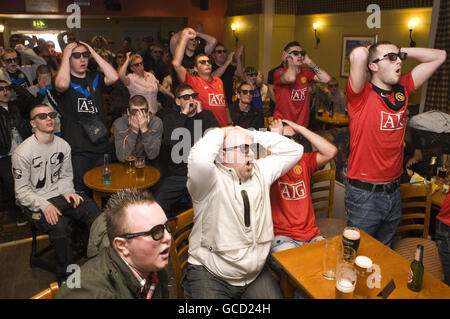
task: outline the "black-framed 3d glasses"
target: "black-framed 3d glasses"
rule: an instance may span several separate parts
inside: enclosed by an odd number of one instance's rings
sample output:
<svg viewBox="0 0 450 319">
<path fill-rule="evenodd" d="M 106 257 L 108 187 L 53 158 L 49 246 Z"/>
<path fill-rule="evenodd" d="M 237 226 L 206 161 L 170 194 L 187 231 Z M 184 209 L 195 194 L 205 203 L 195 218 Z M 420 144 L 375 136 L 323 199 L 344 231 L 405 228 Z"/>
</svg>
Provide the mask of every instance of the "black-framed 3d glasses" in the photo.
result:
<svg viewBox="0 0 450 319">
<path fill-rule="evenodd" d="M 19 61 L 19 57 L 14 57 L 16 58 L 12 58 L 4 59 L 5 63 L 9 63 L 8 64 L 15 62 L 18 63 Z"/>
<path fill-rule="evenodd" d="M 33 116 L 32 120 L 36 120 L 34 119 L 39 118 L 40 120 L 44 120 L 48 117 L 47 116 L 52 119 L 55 119 L 57 116 L 58 115 L 57 112 L 52 111 L 54 112 L 44 113 L 39 113 L 34 116 Z"/>
<path fill-rule="evenodd" d="M 290 54 L 294 54 L 292 55 L 297 56 L 302 55 L 304 57 L 306 55 L 306 51 L 302 50 L 303 51 L 294 50 L 288 53 Z"/>
<path fill-rule="evenodd" d="M 223 148 L 224 151 L 231 151 L 229 150 L 239 149 L 241 153 L 246 154 L 248 154 L 250 149 L 256 154 L 258 150 L 258 145 L 257 143 L 254 143 L 250 144 L 242 144 L 226 148 Z"/>
<path fill-rule="evenodd" d="M 82 55 L 85 58 L 89 58 L 91 54 L 89 51 L 85 51 L 83 52 L 74 52 L 71 54 L 71 58 L 72 57 L 76 59 L 80 59 Z"/>
<path fill-rule="evenodd" d="M 12 87 L 8 85 L 9 86 L 0 86 L 0 92 L 5 91 L 3 90 L 7 90 L 9 91 L 13 88 Z"/>
<path fill-rule="evenodd" d="M 162 224 L 156 225 L 149 230 L 144 232 L 133 233 L 123 234 L 117 237 L 119 237 L 129 239 L 131 239 L 142 236 L 150 236 L 154 239 L 153 240 L 157 241 L 161 240 L 164 236 L 164 230 L 166 230 L 170 233 L 172 233 L 176 231 L 178 225 L 176 216 L 167 220 L 166 223 Z"/>
<path fill-rule="evenodd" d="M 254 95 L 255 91 L 253 90 L 249 90 L 241 89 L 240 92 L 241 93 L 245 95 Z"/>
<path fill-rule="evenodd" d="M 177 97 L 180 99 L 184 99 L 182 100 L 188 101 L 190 98 L 195 99 L 198 97 L 198 93 L 194 93 L 190 94 L 185 94 Z"/>
<path fill-rule="evenodd" d="M 378 58 L 372 61 L 372 63 L 376 63 L 382 60 L 387 57 L 388 57 L 390 61 L 396 61 L 398 57 L 401 60 L 405 60 L 407 57 L 407 53 L 405 52 L 400 52 L 396 53 L 394 52 L 390 52 L 384 55 L 382 56 L 384 57 Z"/>
</svg>

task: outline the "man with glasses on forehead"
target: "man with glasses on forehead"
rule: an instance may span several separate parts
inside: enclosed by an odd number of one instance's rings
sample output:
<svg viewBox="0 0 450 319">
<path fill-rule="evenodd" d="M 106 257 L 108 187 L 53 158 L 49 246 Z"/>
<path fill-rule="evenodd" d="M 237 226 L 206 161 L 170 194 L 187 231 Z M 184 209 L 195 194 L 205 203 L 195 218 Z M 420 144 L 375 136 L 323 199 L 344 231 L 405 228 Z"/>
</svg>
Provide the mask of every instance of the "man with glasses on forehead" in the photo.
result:
<svg viewBox="0 0 450 319">
<path fill-rule="evenodd" d="M 197 100 L 198 94 L 194 92 L 193 88 L 186 84 L 180 84 L 175 91 L 175 104 L 179 106 L 179 110 L 170 113 L 164 117 L 163 122 L 164 133 L 163 140 L 162 157 L 167 156 L 167 175 L 163 180 L 155 195 L 157 201 L 161 206 L 169 217 L 172 213 L 171 209 L 173 204 L 189 196 L 186 185 L 187 179 L 187 160 L 189 152 L 192 146 L 208 129 L 220 126 L 211 111 L 203 110 L 201 102 Z M 178 134 L 180 132 L 187 134 Z"/>
<path fill-rule="evenodd" d="M 237 93 L 238 99 L 229 106 L 230 115 L 232 120 L 233 124 L 241 127 L 246 129 L 253 128 L 257 130 L 265 128 L 264 122 L 264 118 L 263 114 L 261 110 L 255 107 L 253 103 L 253 97 L 255 93 L 255 89 L 252 85 L 248 83 L 242 82 L 237 89 Z"/>
<path fill-rule="evenodd" d="M 55 121 L 57 114 L 48 105 L 37 105 L 30 110 L 31 125 L 36 132 L 24 141 L 14 152 L 12 159 L 12 168 L 15 180 L 15 190 L 17 201 L 24 209 L 24 214 L 41 232 L 48 233 L 50 241 L 55 251 L 56 261 L 56 274 L 59 284 L 66 280 L 67 274 L 67 266 L 73 262 L 72 252 L 69 240 L 70 228 L 64 216 L 68 216 L 82 223 L 82 231 L 81 238 L 87 245 L 90 226 L 100 212 L 93 200 L 85 196 L 81 196 L 74 192 L 70 146 L 66 141 L 54 135 Z"/>
<path fill-rule="evenodd" d="M 446 51 L 427 48 L 400 48 L 389 42 L 379 42 L 368 47 L 357 47 L 350 53 L 350 75 L 348 80 L 346 97 L 348 104 L 350 139 L 350 152 L 347 171 L 345 201 L 348 225 L 360 228 L 384 244 L 389 246 L 395 233 L 401 217 L 400 177 L 403 172 L 404 140 L 406 127 L 408 96 L 429 79 L 432 75 L 446 59 Z M 408 73 L 402 76 L 402 63 L 407 56 L 418 60 L 419 64 Z M 370 81 L 367 81 L 367 68 L 371 74 Z"/>
<path fill-rule="evenodd" d="M 276 104 L 273 116 L 277 119 L 286 119 L 305 127 L 308 127 L 310 114 L 310 96 L 308 88 L 308 83 L 312 81 L 326 83 L 331 79 L 327 72 L 316 65 L 302 48 L 298 42 L 294 41 L 287 44 L 284 49 L 282 57 L 285 67 L 277 69 L 274 74 L 274 87 L 276 98 Z M 304 63 L 306 67 L 302 66 Z"/>
<path fill-rule="evenodd" d="M 271 213 L 269 190 L 272 183 L 289 170 L 301 158 L 303 151 L 302 146 L 276 133 L 252 131 L 236 127 L 211 129 L 192 147 L 188 160 L 188 179 L 187 186 L 193 202 L 194 210 L 194 225 L 189 238 L 189 255 L 186 274 L 182 282 L 186 298 L 264 299 L 269 298 L 282 298 L 279 284 L 265 265 L 274 235 Z M 256 160 L 257 142 L 270 152 L 270 155 Z"/>
<path fill-rule="evenodd" d="M 107 134 L 94 142 L 89 137 L 81 124 L 87 122 L 90 118 L 95 117 L 106 125 L 105 112 L 103 104 L 102 94 L 107 90 L 107 86 L 111 85 L 119 79 L 118 74 L 115 69 L 98 54 L 94 49 L 84 42 L 72 42 L 67 45 L 64 50 L 60 68 L 55 78 L 55 89 L 60 95 L 60 109 L 62 117 L 62 137 L 71 145 L 75 189 L 91 195 L 92 191 L 83 183 L 83 176 L 90 169 L 103 164 L 104 158 L 103 154 L 111 150 Z M 88 72 L 88 63 L 90 57 L 94 59 L 103 72 Z"/>
<path fill-rule="evenodd" d="M 223 83 L 221 79 L 212 75 L 212 63 L 209 57 L 204 54 L 200 54 L 195 57 L 195 62 L 194 71 L 197 72 L 198 76 L 192 76 L 181 63 L 182 61 L 183 53 L 188 42 L 196 37 L 196 32 L 190 28 L 185 28 L 182 33 L 172 63 L 181 83 L 189 84 L 199 94 L 198 98 L 202 103 L 202 108 L 208 110 L 212 111 L 217 120 L 222 127 L 228 125 L 231 121 L 226 101 Z"/>
<path fill-rule="evenodd" d="M 155 201 L 151 194 L 146 191 L 131 189 L 124 189 L 112 195 L 108 201 L 105 211 L 95 222 L 103 218 L 101 235 L 108 235 L 108 244 L 101 248 L 97 255 L 89 260 L 82 266 L 80 275 L 81 287 L 70 288 L 66 285 L 61 286 L 55 298 L 66 299 L 155 299 L 168 298 L 168 277 L 164 269 L 169 263 L 169 252 L 172 241 L 171 235 L 177 228 L 177 219 L 168 219 L 161 208 Z M 91 237 L 99 234 L 91 233 Z"/>
<path fill-rule="evenodd" d="M 45 65 L 46 61 L 35 53 L 32 49 L 26 47 L 22 44 L 18 44 L 13 48 L 4 49 L 0 48 L 1 61 L 3 66 L 0 70 L 0 79 L 22 86 L 26 88 L 32 85 L 36 78 L 36 70 L 39 65 Z M 20 66 L 20 60 L 18 53 L 22 56 L 27 58 L 31 61 L 32 65 Z"/>
<path fill-rule="evenodd" d="M 250 66 L 245 68 L 244 73 L 244 83 L 248 83 L 252 85 L 254 89 L 254 92 L 252 101 L 254 106 L 259 110 L 263 111 L 263 102 L 267 95 L 267 88 L 263 82 L 262 74 L 257 71 L 256 68 Z"/>
<path fill-rule="evenodd" d="M 234 76 L 239 78 L 243 76 L 242 54 L 244 50 L 244 45 L 241 45 L 238 49 L 227 54 L 227 51 L 222 43 L 218 43 L 215 48 L 211 55 L 213 59 L 212 72 L 213 70 L 212 76 L 220 77 L 223 83 L 227 102 L 228 104 L 232 103 Z M 235 58 L 236 66 L 232 65 L 233 58 Z"/>
<path fill-rule="evenodd" d="M 162 120 L 151 113 L 146 98 L 140 95 L 134 95 L 129 101 L 129 105 L 125 114 L 124 114 L 113 123 L 115 144 L 115 148 L 117 159 L 121 162 L 125 162 L 125 158 L 129 155 L 140 156 L 144 156 L 150 161 L 154 160 L 159 156 L 163 129 Z"/>
</svg>

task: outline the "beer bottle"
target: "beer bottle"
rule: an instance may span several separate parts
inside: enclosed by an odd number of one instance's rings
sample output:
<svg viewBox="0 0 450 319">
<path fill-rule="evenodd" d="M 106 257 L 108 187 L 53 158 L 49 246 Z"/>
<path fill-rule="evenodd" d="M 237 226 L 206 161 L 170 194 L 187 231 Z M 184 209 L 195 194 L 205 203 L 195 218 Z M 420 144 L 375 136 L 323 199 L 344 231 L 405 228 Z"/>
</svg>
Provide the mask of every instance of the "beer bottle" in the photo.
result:
<svg viewBox="0 0 450 319">
<path fill-rule="evenodd" d="M 412 262 L 410 266 L 408 277 L 407 285 L 408 289 L 413 290 L 411 291 L 419 292 L 421 289 L 422 282 L 424 270 L 424 267 L 422 261 L 423 257 L 423 253 L 424 247 L 421 245 L 417 245 L 416 253 L 415 254 L 415 258 Z"/>
<path fill-rule="evenodd" d="M 105 153 L 104 156 L 104 165 L 102 175 L 103 180 L 103 184 L 111 184 L 111 171 L 109 161 L 109 157 L 107 153 Z"/>
<path fill-rule="evenodd" d="M 430 161 L 426 177 L 427 181 L 431 182 L 432 178 L 436 176 L 437 174 L 437 166 L 436 161 L 437 157 L 433 156 Z"/>
</svg>

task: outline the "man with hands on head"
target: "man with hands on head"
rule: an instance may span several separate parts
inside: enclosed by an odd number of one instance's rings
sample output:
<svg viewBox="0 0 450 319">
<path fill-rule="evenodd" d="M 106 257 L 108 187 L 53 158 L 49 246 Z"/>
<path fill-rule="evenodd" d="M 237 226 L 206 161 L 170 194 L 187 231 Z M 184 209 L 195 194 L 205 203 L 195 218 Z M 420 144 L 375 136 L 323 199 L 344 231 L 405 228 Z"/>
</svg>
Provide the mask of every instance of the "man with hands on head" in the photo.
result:
<svg viewBox="0 0 450 319">
<path fill-rule="evenodd" d="M 149 161 L 156 159 L 159 155 L 162 137 L 163 127 L 161 119 L 151 113 L 146 98 L 140 95 L 135 95 L 130 99 L 126 114 L 124 114 L 113 123 L 116 155 L 118 160 L 124 162 L 127 155 L 144 155 Z"/>
<path fill-rule="evenodd" d="M 188 160 L 188 179 L 187 186 L 193 202 L 195 223 L 189 238 L 189 255 L 186 274 L 182 282 L 186 298 L 197 298 L 258 299 L 282 297 L 278 283 L 265 265 L 273 238 L 273 226 L 271 212 L 269 191 L 272 183 L 291 168 L 301 158 L 303 151 L 302 146 L 276 133 L 252 131 L 237 127 L 226 127 L 209 130 L 192 148 Z M 270 155 L 256 160 L 256 143 L 270 151 Z"/>
<path fill-rule="evenodd" d="M 66 268 L 72 261 L 72 253 L 69 240 L 70 228 L 64 215 L 80 221 L 83 225 L 82 234 L 82 239 L 87 245 L 90 226 L 100 212 L 95 203 L 88 197 L 78 195 L 73 188 L 71 154 L 70 147 L 66 141 L 54 135 L 55 119 L 57 115 L 48 105 L 37 105 L 30 110 L 31 125 L 35 130 L 34 134 L 28 138 L 17 147 L 12 157 L 12 167 L 15 183 L 15 190 L 17 201 L 24 209 L 24 213 L 31 222 L 39 229 L 47 234 L 54 249 L 57 263 L 56 268 L 56 274 L 59 284 L 64 281 L 67 276 Z"/>
<path fill-rule="evenodd" d="M 83 181 L 84 174 L 92 168 L 103 164 L 103 154 L 109 151 L 111 146 L 107 134 L 94 143 L 84 130 L 81 124 L 87 122 L 93 115 L 106 125 L 105 114 L 102 98 L 107 86 L 111 85 L 119 79 L 118 74 L 115 69 L 87 44 L 81 41 L 70 43 L 65 47 L 59 71 L 55 78 L 55 89 L 61 94 L 59 103 L 62 116 L 62 137 L 70 144 L 72 151 L 72 160 L 74 176 L 74 184 L 77 191 L 91 192 Z M 88 72 L 88 62 L 90 57 L 96 61 L 102 72 Z"/>
<path fill-rule="evenodd" d="M 406 129 L 408 96 L 429 79 L 432 75 L 446 59 L 446 51 L 427 48 L 400 48 L 389 42 L 379 42 L 368 47 L 357 47 L 350 53 L 350 74 L 347 84 L 346 98 L 348 103 L 350 138 L 350 151 L 347 172 L 345 201 L 348 225 L 360 228 L 384 244 L 389 246 L 399 224 L 401 215 L 401 202 L 399 177 L 403 174 L 404 138 Z M 410 72 L 402 76 L 402 61 L 411 56 L 420 63 Z M 367 68 L 371 74 L 371 80 L 367 81 Z"/>
<path fill-rule="evenodd" d="M 310 185 L 311 176 L 316 171 L 321 169 L 330 161 L 335 157 L 338 151 L 335 146 L 319 135 L 300 125 L 288 120 L 274 120 L 270 127 L 271 131 L 276 132 L 294 141 L 298 142 L 298 135 L 302 136 L 312 144 L 316 151 L 309 153 L 304 153 L 301 159 L 297 162 L 295 166 L 273 183 L 270 191 L 270 195 L 275 238 L 272 242 L 271 253 L 288 249 L 319 241 L 324 239 L 315 223 L 315 214 L 311 196 Z M 280 267 L 270 255 L 268 260 L 274 269 L 280 270 Z"/>
<path fill-rule="evenodd" d="M 187 159 L 191 148 L 204 133 L 207 129 L 220 126 L 211 111 L 202 109 L 202 105 L 192 87 L 186 84 L 180 84 L 175 91 L 176 98 L 175 101 L 179 108 L 179 112 L 173 112 L 164 117 L 163 124 L 164 131 L 163 142 L 166 153 L 170 159 L 168 159 L 168 172 L 155 196 L 156 200 L 161 206 L 169 217 L 171 213 L 170 207 L 175 203 L 189 195 L 186 185 L 187 179 Z M 187 134 L 176 134 L 182 129 Z"/>
<path fill-rule="evenodd" d="M 192 76 L 182 64 L 182 59 L 185 48 L 189 41 L 196 38 L 196 32 L 190 28 L 185 28 L 182 32 L 172 63 L 175 71 L 181 83 L 185 83 L 190 85 L 198 95 L 198 100 L 201 101 L 203 109 L 210 110 L 214 115 L 221 126 L 225 126 L 231 122 L 226 100 L 223 83 L 221 79 L 212 75 L 212 63 L 209 57 L 203 53 L 195 56 L 194 72 L 195 70 L 199 76 Z"/>
<path fill-rule="evenodd" d="M 312 60 L 298 42 L 294 41 L 287 44 L 284 49 L 282 56 L 285 67 L 277 69 L 274 74 L 274 87 L 276 98 L 276 104 L 273 116 L 278 119 L 286 119 L 308 128 L 309 123 L 310 105 L 310 97 L 308 89 L 308 83 L 312 81 L 326 83 L 331 79 L 326 71 L 318 67 Z M 304 63 L 306 67 L 302 66 Z"/>
</svg>

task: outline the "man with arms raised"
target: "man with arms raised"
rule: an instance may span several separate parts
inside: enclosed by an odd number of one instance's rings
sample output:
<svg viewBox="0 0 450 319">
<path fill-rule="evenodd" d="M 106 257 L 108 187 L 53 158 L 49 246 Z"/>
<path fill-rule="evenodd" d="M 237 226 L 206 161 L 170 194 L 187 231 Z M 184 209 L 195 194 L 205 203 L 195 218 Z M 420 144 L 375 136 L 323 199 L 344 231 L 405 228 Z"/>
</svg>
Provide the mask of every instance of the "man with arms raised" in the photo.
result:
<svg viewBox="0 0 450 319">
<path fill-rule="evenodd" d="M 348 225 L 360 228 L 386 245 L 390 245 L 400 220 L 401 212 L 401 200 L 399 186 L 399 178 L 403 173 L 404 137 L 406 128 L 408 96 L 429 79 L 432 75 L 446 59 L 446 52 L 442 50 L 423 48 L 400 48 L 389 42 L 380 42 L 369 47 L 357 47 L 350 53 L 350 75 L 348 80 L 346 97 L 348 104 L 350 139 L 350 152 L 347 172 L 345 201 Z M 411 72 L 401 76 L 402 63 L 408 56 L 421 62 Z M 371 74 L 371 80 L 367 81 L 367 67 Z"/>
<path fill-rule="evenodd" d="M 202 104 L 202 108 L 212 112 L 221 126 L 225 126 L 232 121 L 229 114 L 224 91 L 223 83 L 221 79 L 212 75 L 212 63 L 209 57 L 204 54 L 200 54 L 195 57 L 194 68 L 198 75 L 199 76 L 192 76 L 181 63 L 185 48 L 188 42 L 196 37 L 196 32 L 190 28 L 185 28 L 182 32 L 178 45 L 175 52 L 174 58 L 172 63 L 180 82 L 188 84 L 199 94 L 198 99 Z"/>
</svg>

